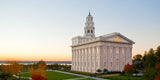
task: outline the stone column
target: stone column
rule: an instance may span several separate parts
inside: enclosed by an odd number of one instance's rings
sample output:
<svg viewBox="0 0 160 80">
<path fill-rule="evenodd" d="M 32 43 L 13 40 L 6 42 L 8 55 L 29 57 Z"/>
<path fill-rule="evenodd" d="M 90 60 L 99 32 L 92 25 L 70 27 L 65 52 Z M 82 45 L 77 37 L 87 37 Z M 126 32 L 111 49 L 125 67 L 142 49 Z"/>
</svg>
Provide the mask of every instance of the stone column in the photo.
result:
<svg viewBox="0 0 160 80">
<path fill-rule="evenodd" d="M 98 64 L 97 62 L 98 66 L 97 65 L 98 68 L 96 69 L 100 69 L 101 65 L 100 67 L 100 46 L 98 46 L 97 49 L 97 57 L 98 59 L 97 60 Z"/>
<path fill-rule="evenodd" d="M 86 68 L 87 70 L 86 71 L 88 72 L 88 48 L 86 48 Z"/>
<path fill-rule="evenodd" d="M 75 48 L 75 69 L 77 72 L 77 66 L 78 62 L 77 61 L 77 55 L 78 57 L 77 52 L 77 50 Z"/>
<path fill-rule="evenodd" d="M 93 59 L 94 65 L 94 74 L 96 71 L 96 47 L 93 47 L 93 51 L 94 55 L 93 54 L 94 57 L 94 61 Z"/>
</svg>

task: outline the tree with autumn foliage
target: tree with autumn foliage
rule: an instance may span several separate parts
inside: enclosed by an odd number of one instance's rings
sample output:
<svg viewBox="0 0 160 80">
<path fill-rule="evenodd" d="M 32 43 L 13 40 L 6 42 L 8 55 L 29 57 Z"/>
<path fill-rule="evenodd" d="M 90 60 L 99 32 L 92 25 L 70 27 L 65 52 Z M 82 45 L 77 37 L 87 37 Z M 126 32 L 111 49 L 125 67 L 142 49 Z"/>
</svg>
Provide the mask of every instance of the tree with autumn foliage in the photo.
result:
<svg viewBox="0 0 160 80">
<path fill-rule="evenodd" d="M 126 64 L 124 68 L 124 73 L 127 75 L 131 76 L 133 74 L 134 70 L 132 66 L 133 65 L 127 64 Z"/>
<path fill-rule="evenodd" d="M 7 61 L 6 64 L 8 65 L 2 65 L 1 70 L 5 73 L 18 75 L 21 71 L 23 68 L 23 67 L 19 62 L 15 61 Z"/>
<path fill-rule="evenodd" d="M 157 70 L 159 75 L 157 75 L 155 76 L 155 80 L 160 80 L 160 62 L 156 63 L 156 72 Z"/>
<path fill-rule="evenodd" d="M 160 75 L 156 75 L 155 78 L 155 80 L 160 80 Z"/>
<path fill-rule="evenodd" d="M 160 75 L 160 62 L 159 62 L 157 63 L 156 64 L 156 69 Z"/>
<path fill-rule="evenodd" d="M 32 80 L 47 80 L 49 79 L 45 77 L 37 74 L 32 74 L 31 76 Z"/>
<path fill-rule="evenodd" d="M 33 64 L 29 69 L 31 76 L 32 80 L 47 80 L 49 79 L 45 78 L 46 70 L 45 71 L 46 65 L 42 64 L 44 63 L 40 63 L 36 66 L 38 67 L 34 67 Z"/>
</svg>

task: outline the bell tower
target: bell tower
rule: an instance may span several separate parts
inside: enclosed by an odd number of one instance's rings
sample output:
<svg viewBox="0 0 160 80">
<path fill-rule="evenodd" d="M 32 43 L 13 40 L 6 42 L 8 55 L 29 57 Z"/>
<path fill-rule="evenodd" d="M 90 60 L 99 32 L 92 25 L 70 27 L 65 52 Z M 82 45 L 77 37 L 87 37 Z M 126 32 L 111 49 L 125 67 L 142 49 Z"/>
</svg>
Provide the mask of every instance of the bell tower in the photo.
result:
<svg viewBox="0 0 160 80">
<path fill-rule="evenodd" d="M 93 18 L 90 13 L 90 9 L 89 11 L 89 14 L 86 18 L 86 20 L 84 30 L 84 36 L 88 38 L 94 38 L 95 36 L 95 30 L 94 25 Z"/>
</svg>

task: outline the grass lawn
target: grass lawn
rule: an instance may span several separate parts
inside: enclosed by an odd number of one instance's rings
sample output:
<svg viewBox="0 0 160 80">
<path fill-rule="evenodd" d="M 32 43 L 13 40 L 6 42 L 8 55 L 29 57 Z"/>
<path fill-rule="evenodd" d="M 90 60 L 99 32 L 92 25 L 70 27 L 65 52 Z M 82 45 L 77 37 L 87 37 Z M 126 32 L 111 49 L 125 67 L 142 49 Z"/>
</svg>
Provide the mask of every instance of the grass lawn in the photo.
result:
<svg viewBox="0 0 160 80">
<path fill-rule="evenodd" d="M 94 80 L 96 79 L 86 78 L 84 79 L 77 79 L 80 80 Z"/>
<path fill-rule="evenodd" d="M 103 78 L 113 80 L 143 80 L 142 77 L 137 77 L 125 76 L 111 76 L 107 77 L 103 77 Z"/>
<path fill-rule="evenodd" d="M 78 78 L 82 78 L 84 77 L 72 75 L 71 74 L 67 74 L 58 72 L 50 71 L 46 71 L 46 76 L 48 79 L 49 80 L 60 80 L 69 79 Z M 30 74 L 28 73 L 23 73 L 25 74 L 21 74 L 21 76 L 26 77 L 30 77 Z"/>
</svg>

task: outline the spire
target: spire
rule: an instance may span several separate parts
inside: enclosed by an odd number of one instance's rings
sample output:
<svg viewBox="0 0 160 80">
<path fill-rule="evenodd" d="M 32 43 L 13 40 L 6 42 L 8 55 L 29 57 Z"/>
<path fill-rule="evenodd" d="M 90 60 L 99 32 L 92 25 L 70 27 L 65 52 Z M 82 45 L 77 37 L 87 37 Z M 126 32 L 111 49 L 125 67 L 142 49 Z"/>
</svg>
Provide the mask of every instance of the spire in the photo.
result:
<svg viewBox="0 0 160 80">
<path fill-rule="evenodd" d="M 90 8 L 89 10 L 89 15 L 87 16 L 91 16 L 90 12 Z"/>
<path fill-rule="evenodd" d="M 93 18 L 90 13 L 90 8 L 89 10 L 89 14 L 86 18 L 86 20 L 84 30 L 84 36 L 88 38 L 94 38 L 95 37 L 94 32 L 95 34 L 94 21 L 93 23 Z"/>
</svg>

